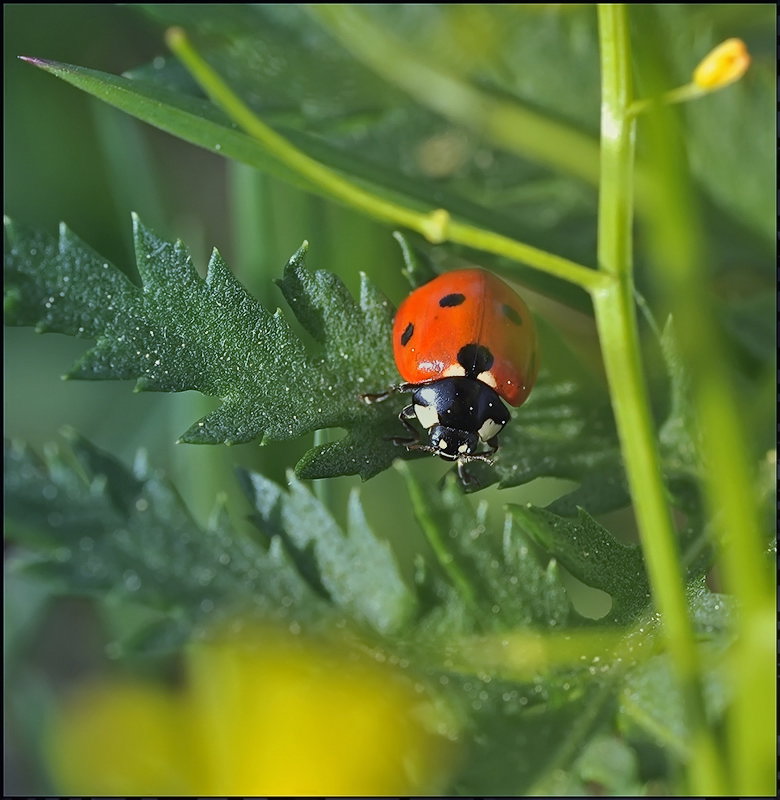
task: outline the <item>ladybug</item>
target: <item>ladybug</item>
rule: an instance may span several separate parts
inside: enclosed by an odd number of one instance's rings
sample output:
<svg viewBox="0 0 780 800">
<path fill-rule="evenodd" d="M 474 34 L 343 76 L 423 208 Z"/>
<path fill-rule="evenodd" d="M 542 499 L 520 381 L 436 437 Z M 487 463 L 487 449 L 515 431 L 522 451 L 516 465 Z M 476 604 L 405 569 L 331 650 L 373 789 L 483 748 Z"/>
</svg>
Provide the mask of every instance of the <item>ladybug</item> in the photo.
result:
<svg viewBox="0 0 780 800">
<path fill-rule="evenodd" d="M 411 450 L 424 450 L 456 463 L 463 483 L 470 482 L 463 465 L 478 459 L 492 464 L 491 456 L 498 450 L 498 435 L 511 418 L 501 399 L 516 407 L 526 400 L 536 379 L 536 334 L 530 310 L 516 292 L 492 273 L 479 269 L 464 269 L 444 274 L 412 292 L 398 308 L 393 324 L 393 346 L 396 365 L 405 382 L 391 391 L 412 392 L 412 402 L 401 411 L 399 418 L 414 437 L 393 440 Z M 427 432 L 428 443 L 421 443 L 419 435 L 409 421 L 417 420 Z M 390 394 L 364 396 L 367 402 L 383 399 Z M 477 452 L 482 442 L 488 450 Z"/>
</svg>

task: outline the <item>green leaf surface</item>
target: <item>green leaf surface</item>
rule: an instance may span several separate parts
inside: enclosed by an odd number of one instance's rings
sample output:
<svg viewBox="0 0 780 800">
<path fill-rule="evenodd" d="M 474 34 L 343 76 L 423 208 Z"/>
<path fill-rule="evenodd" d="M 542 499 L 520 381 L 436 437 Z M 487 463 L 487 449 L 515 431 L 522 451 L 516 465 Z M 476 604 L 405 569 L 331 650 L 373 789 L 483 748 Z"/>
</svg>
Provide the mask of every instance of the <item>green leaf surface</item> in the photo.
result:
<svg viewBox="0 0 780 800">
<path fill-rule="evenodd" d="M 134 225 L 136 258 L 143 285 L 138 287 L 64 228 L 57 240 L 8 224 L 11 248 L 6 259 L 6 324 L 35 325 L 37 330 L 97 338 L 97 343 L 74 365 L 68 377 L 87 379 L 136 379 L 137 391 L 198 391 L 223 400 L 221 406 L 192 426 L 181 438 L 186 443 L 239 443 L 259 438 L 288 439 L 319 428 L 343 427 L 350 432 L 343 440 L 318 447 L 304 458 L 299 468 L 304 478 L 359 473 L 365 480 L 388 466 L 401 452 L 388 440 L 402 431 L 391 410 L 366 405 L 359 396 L 364 392 L 381 391 L 398 382 L 388 337 L 393 307 L 362 277 L 360 302 L 355 302 L 339 279 L 327 272 L 310 272 L 303 266 L 305 246 L 292 257 L 279 284 L 288 303 L 315 343 L 308 351 L 278 311 L 273 315 L 246 293 L 214 250 L 205 280 L 199 276 L 182 244 L 163 241 L 136 219 Z"/>
<path fill-rule="evenodd" d="M 608 593 L 612 599 L 612 607 L 604 621 L 616 624 L 625 624 L 634 620 L 647 607 L 650 600 L 650 590 L 639 547 L 626 546 L 618 542 L 582 508 L 576 519 L 561 517 L 547 510 L 530 506 L 510 506 L 509 510 L 517 524 L 534 541 L 554 556 L 576 577 L 584 583 Z"/>
<path fill-rule="evenodd" d="M 668 655 L 659 655 L 651 658 L 628 675 L 620 698 L 619 725 L 627 736 L 641 740 L 649 739 L 672 752 L 678 758 L 684 760 L 690 756 L 690 732 L 683 713 L 684 706 L 682 694 L 677 685 Z M 722 644 L 703 643 L 698 646 L 699 658 L 705 666 L 703 677 L 704 697 L 710 724 L 715 725 L 725 712 L 730 696 L 727 679 L 722 662 Z"/>
<path fill-rule="evenodd" d="M 180 93 L 144 80 L 134 80 L 93 69 L 36 58 L 25 58 L 28 62 L 45 70 L 95 97 L 160 129 L 217 154 L 221 154 L 266 171 L 310 191 L 317 191 L 307 181 L 270 156 L 249 136 L 236 128 L 218 108 L 202 98 Z"/>
<path fill-rule="evenodd" d="M 356 493 L 350 497 L 345 531 L 310 491 L 292 476 L 287 490 L 252 472 L 240 474 L 261 539 L 250 538 L 236 530 L 219 507 L 206 528 L 195 525 L 174 490 L 139 459 L 132 471 L 71 432 L 67 451 L 49 448 L 41 459 L 19 444 L 6 447 L 5 492 L 8 537 L 18 548 L 19 573 L 55 594 L 91 595 L 97 599 L 114 638 L 109 650 L 116 655 L 170 651 L 203 626 L 250 613 L 302 623 L 309 628 L 348 621 L 368 635 L 366 643 L 379 657 L 414 666 L 455 708 L 467 754 L 453 785 L 466 795 L 479 787 L 494 794 L 515 795 L 553 785 L 560 770 L 571 769 L 581 784 L 617 791 L 635 779 L 633 752 L 615 740 L 591 739 L 612 718 L 614 697 L 623 688 L 622 724 L 633 737 L 657 739 L 655 709 L 648 706 L 669 679 L 667 657 L 653 645 L 660 629 L 643 593 L 636 552 L 617 544 L 585 514 L 576 522 L 540 509 L 511 508 L 499 533 L 451 477 L 439 496 L 416 484 L 405 466 L 411 496 L 431 494 L 422 528 L 434 525 L 443 544 L 437 567 L 426 566 L 414 593 L 404 582 L 388 546 L 373 534 Z M 574 646 L 567 660 L 540 661 L 535 672 L 513 679 L 498 668 L 499 640 L 520 635 L 564 637 L 577 622 L 554 565 L 557 560 L 586 582 L 613 594 L 613 610 L 606 622 L 637 621 L 622 645 L 606 634 L 600 658 L 584 658 Z M 700 637 L 722 653 L 732 621 L 729 604 L 696 581 L 688 595 Z M 468 650 L 470 665 L 464 671 L 463 648 L 486 634 L 482 663 L 477 649 Z M 713 714 L 723 710 L 722 683 L 713 683 Z M 446 564 L 455 564 L 472 592 L 466 597 Z M 671 721 L 667 739 L 684 736 Z M 523 757 L 506 760 L 507 746 Z"/>
<path fill-rule="evenodd" d="M 136 218 L 134 224 L 136 259 L 143 286 L 137 286 L 63 226 L 58 240 L 8 222 L 9 250 L 6 256 L 6 323 L 98 340 L 71 370 L 68 377 L 84 379 L 135 379 L 137 391 L 196 391 L 221 399 L 222 405 L 187 429 L 180 439 L 188 443 L 237 443 L 260 439 L 290 439 L 321 428 L 344 428 L 344 438 L 313 447 L 299 461 L 295 472 L 304 479 L 357 473 L 366 480 L 384 469 L 396 458 L 420 457 L 393 444 L 391 438 L 404 433 L 396 417 L 403 401 L 396 396 L 381 404 L 365 405 L 360 394 L 382 391 L 399 382 L 391 351 L 392 307 L 363 276 L 359 303 L 333 274 L 304 268 L 305 246 L 290 259 L 279 285 L 287 302 L 313 343 L 308 348 L 279 313 L 272 314 L 245 292 L 216 251 L 212 255 L 205 280 L 198 275 L 183 244 L 163 241 Z M 597 513 L 628 504 L 611 414 L 603 403 L 595 403 L 572 382 L 545 384 L 544 378 L 503 436 L 497 467 L 474 466 L 475 489 L 500 479 L 500 486 L 515 486 L 543 475 L 581 480 L 580 488 L 551 507 L 571 515 L 581 502 Z M 407 271 L 418 271 L 407 254 Z"/>
<path fill-rule="evenodd" d="M 325 507 L 292 474 L 289 492 L 255 473 L 243 472 L 239 476 L 254 510 L 253 518 L 264 535 L 261 543 L 237 531 L 219 508 L 206 529 L 198 528 L 169 484 L 154 474 L 135 474 L 75 434 L 69 432 L 70 446 L 64 454 L 51 448 L 41 460 L 23 446 L 6 446 L 5 489 L 9 537 L 34 555 L 26 559 L 21 573 L 34 575 L 60 592 L 97 596 L 107 608 L 136 609 L 134 649 L 162 639 L 174 643 L 169 627 L 175 623 L 183 636 L 198 622 L 243 611 L 286 615 L 304 621 L 327 616 L 334 607 L 359 625 L 367 625 L 386 635 L 405 627 L 415 614 L 416 598 L 402 578 L 388 544 L 377 539 L 369 527 L 356 490 L 349 499 L 347 532 L 342 531 Z M 312 553 L 308 568 L 299 556 Z"/>
<path fill-rule="evenodd" d="M 605 396 L 597 396 L 570 380 L 553 382 L 544 370 L 527 403 L 513 413 L 513 420 L 501 435 L 501 447 L 496 457 L 494 466 L 474 465 L 469 468 L 475 480 L 474 489 L 497 481 L 502 488 L 520 485 L 542 476 L 570 479 L 580 482 L 579 488 L 551 503 L 550 510 L 566 516 L 577 514 L 577 506 L 586 505 L 591 513 L 598 514 L 627 506 L 630 501 L 611 409 Z"/>
<path fill-rule="evenodd" d="M 475 727 L 469 740 L 469 757 L 454 785 L 454 794 L 469 797 L 478 795 L 514 797 L 527 795 L 551 770 L 568 768 L 573 758 L 569 756 L 560 761 L 561 752 L 576 746 L 591 733 L 592 719 L 582 725 L 589 711 L 589 699 L 581 696 L 561 705 L 550 705 L 545 702 L 545 688 L 543 682 L 522 689 L 510 684 L 487 685 L 477 682 L 470 711 L 475 720 Z M 595 681 L 590 688 L 595 692 L 597 688 Z"/>
<path fill-rule="evenodd" d="M 266 547 L 237 532 L 222 514 L 206 530 L 195 525 L 172 486 L 154 474 L 136 475 L 82 439 L 72 436 L 74 446 L 64 453 L 52 447 L 41 458 L 19 444 L 5 447 L 5 508 L 7 537 L 30 553 L 23 569 L 49 585 L 53 592 L 96 597 L 100 602 L 142 606 L 157 613 L 148 615 L 147 621 L 157 625 L 143 632 L 148 638 L 173 646 L 189 636 L 195 626 L 239 613 L 292 614 L 305 618 L 325 614 L 325 607 L 296 571 L 276 539 Z"/>
<path fill-rule="evenodd" d="M 527 13 L 521 6 L 503 14 L 499 11 L 475 12 L 476 20 L 447 6 L 395 7 L 391 13 L 379 6 L 362 8 L 359 15 L 347 8 L 329 10 L 251 6 L 227 15 L 213 6 L 193 12 L 189 7 L 145 6 L 145 12 L 160 24 L 182 26 L 214 65 L 259 113 L 286 111 L 291 127 L 315 131 L 342 146 L 349 144 L 374 162 L 399 163 L 405 172 L 447 187 L 457 194 L 480 188 L 484 194 L 509 183 L 507 172 L 522 172 L 533 180 L 541 171 L 532 161 L 509 157 L 500 165 L 491 162 L 505 155 L 486 135 L 472 137 L 418 102 L 395 72 L 388 75 L 357 58 L 331 32 L 349 28 L 356 17 L 384 33 L 398 61 L 410 58 L 397 44 L 419 42 L 417 52 L 449 76 L 472 79 L 485 93 L 525 102 L 543 114 L 589 131 L 595 145 L 598 99 L 595 17 L 587 10 L 572 15 Z M 135 73 L 154 81 L 183 86 L 177 65 L 159 62 Z M 496 46 L 479 55 L 480 64 L 469 64 L 470 24 L 477 21 L 487 41 L 493 40 Z M 454 142 L 441 142 L 438 157 L 428 164 L 419 151 L 436 143 L 428 137 L 440 133 L 458 132 Z M 471 109 L 470 127 L 478 134 L 491 133 L 477 106 Z M 581 45 L 576 54 L 554 46 L 562 37 L 579 36 Z M 542 63 L 550 66 L 544 82 L 537 79 Z M 482 147 L 482 164 L 473 163 L 476 146 Z"/>
<path fill-rule="evenodd" d="M 487 518 L 487 506 L 481 503 L 475 512 L 454 475 L 448 476 L 441 493 L 422 487 L 408 466 L 398 464 L 407 483 L 415 514 L 439 561 L 439 569 L 460 597 L 455 607 L 461 610 L 462 620 L 455 614 L 436 619 L 440 634 L 450 635 L 456 631 L 448 628 L 447 622 L 457 624 L 458 632 L 500 630 L 531 627 L 549 629 L 565 626 L 570 620 L 571 608 L 554 561 L 545 562 L 532 550 L 524 533 L 507 516 L 501 536 L 491 527 Z"/>
<path fill-rule="evenodd" d="M 640 551 L 620 544 L 592 517 L 630 505 L 611 409 L 599 389 L 543 351 L 549 370 L 503 434 L 495 465 L 472 464 L 470 492 L 492 484 L 507 488 L 548 476 L 576 482 L 577 488 L 543 508 L 511 506 L 502 524 L 449 476 L 438 488 L 416 480 L 410 453 L 392 444 L 402 398 L 367 407 L 359 397 L 397 383 L 389 336 L 391 308 L 364 279 L 357 300 L 331 274 L 306 270 L 303 249 L 293 256 L 279 285 L 297 320 L 262 307 L 238 284 L 215 252 L 205 279 L 195 271 L 182 244 L 165 242 L 137 222 L 134 234 L 141 281 L 127 278 L 63 227 L 59 240 L 10 225 L 5 304 L 7 322 L 92 340 L 69 377 L 134 380 L 139 391 L 201 391 L 221 403 L 181 437 L 188 443 L 288 439 L 326 428 L 326 443 L 307 451 L 284 487 L 251 472 L 241 474 L 257 530 L 245 536 L 219 507 L 208 526 L 195 524 L 173 488 L 139 460 L 132 471 L 73 434 L 66 450 L 47 449 L 41 458 L 16 444 L 6 449 L 8 656 L 16 658 L 52 593 L 96 597 L 114 657 L 175 649 L 202 626 L 238 613 L 277 617 L 295 629 L 325 623 L 347 628 L 361 646 L 439 691 L 456 711 L 462 758 L 451 791 L 466 795 L 655 795 L 684 790 L 697 731 L 689 729 L 667 646 L 664 622 L 653 607 Z M 397 76 L 419 64 L 506 108 L 521 108 L 596 144 L 599 98 L 596 15 L 592 6 L 382 5 L 344 11 L 344 21 L 363 16 L 399 53 L 378 67 L 340 34 L 338 42 L 317 20 L 340 9 L 211 4 L 139 6 L 148 19 L 185 28 L 196 48 L 260 117 L 300 150 L 381 197 L 417 210 L 445 207 L 454 219 L 527 242 L 587 265 L 595 262 L 596 196 L 593 187 L 500 142 L 482 104 L 452 114 L 453 95 L 433 104 L 427 70 L 411 88 Z M 726 359 L 754 439 L 753 460 L 765 458 L 755 479 L 771 511 L 775 462 L 768 404 L 772 363 L 769 282 L 774 181 L 771 114 L 775 67 L 770 10 L 757 6 L 648 6 L 631 9 L 631 44 L 660 54 L 673 85 L 686 82 L 696 61 L 721 39 L 739 35 L 747 41 L 753 64 L 743 80 L 724 90 L 675 108 L 696 183 L 692 196 L 706 231 L 707 280 L 718 296 Z M 703 473 L 686 372 L 670 324 L 660 342 L 668 373 L 653 395 L 665 487 L 674 508 L 708 720 L 731 776 L 750 770 L 753 748 L 733 732 L 758 730 L 726 680 L 736 635 L 748 643 L 754 619 L 704 587 L 711 535 L 699 486 Z M 272 174 L 308 192 L 328 194 L 273 158 L 210 103 L 174 58 L 160 57 L 121 76 L 32 58 L 30 62 L 97 98 L 198 146 Z M 356 474 L 368 479 L 400 457 L 417 519 L 434 552 L 417 558 L 415 587 L 407 587 L 388 545 L 374 534 L 356 492 L 351 495 L 343 523 L 298 478 Z M 449 269 L 455 256 L 518 275 L 528 286 L 592 314 L 584 292 L 496 257 L 447 245 L 432 247 L 434 263 Z M 572 609 L 558 573 L 561 568 L 612 597 L 612 611 L 601 621 L 582 620 Z M 41 739 L 46 702 L 29 669 L 11 695 L 32 747 Z M 637 285 L 653 304 L 661 284 L 644 251 L 653 232 L 639 227 L 635 257 Z M 647 117 L 638 119 L 639 177 L 647 131 Z M 406 258 L 415 285 L 429 269 Z M 643 96 L 642 60 L 637 60 L 635 88 Z"/>
<path fill-rule="evenodd" d="M 639 761 L 636 751 L 625 741 L 613 735 L 600 734 L 587 743 L 569 771 L 558 770 L 551 773 L 545 781 L 535 786 L 534 794 L 559 797 L 576 796 L 611 796 L 622 797 L 641 796 L 647 794 L 641 784 L 639 777 Z"/>
<path fill-rule="evenodd" d="M 323 590 L 333 603 L 351 618 L 368 624 L 382 634 L 390 634 L 403 628 L 414 614 L 417 600 L 403 580 L 388 544 L 377 539 L 366 520 L 357 492 L 353 491 L 349 499 L 347 532 L 342 531 L 330 513 L 308 489 L 290 474 L 287 491 L 258 474 L 243 472 L 239 476 L 256 512 L 253 519 L 263 533 L 270 538 L 279 537 L 315 590 Z"/>
<path fill-rule="evenodd" d="M 305 479 L 358 473 L 364 480 L 383 470 L 396 458 L 420 457 L 393 444 L 392 437 L 403 433 L 397 418 L 401 397 L 380 404 L 365 405 L 360 394 L 381 391 L 398 382 L 390 348 L 391 306 L 363 276 L 358 303 L 336 276 L 324 271 L 311 272 L 304 267 L 305 246 L 290 259 L 278 287 L 312 343 L 307 347 L 278 311 L 272 315 L 237 283 L 216 250 L 212 255 L 205 280 L 198 275 L 183 244 L 163 241 L 136 218 L 134 222 L 136 257 L 142 285 L 136 285 L 63 226 L 58 240 L 7 222 L 10 248 L 6 256 L 6 323 L 98 340 L 70 371 L 68 377 L 84 379 L 135 379 L 137 391 L 197 391 L 222 400 L 221 406 L 191 426 L 180 439 L 188 443 L 237 443 L 260 439 L 290 439 L 320 428 L 342 428 L 344 437 L 312 448 L 297 462 L 296 473 Z M 606 402 L 571 381 L 552 383 L 544 372 L 537 387 L 503 434 L 496 466 L 470 465 L 471 491 L 497 481 L 501 487 L 520 485 L 541 476 L 578 480 L 579 488 L 551 503 L 549 511 L 572 517 L 582 505 L 595 515 L 628 505 L 629 499 L 611 412 Z M 669 426 L 677 419 L 682 398 L 679 372 L 671 361 L 673 400 Z M 673 430 L 671 474 L 690 475 L 676 467 L 682 440 Z M 408 272 L 416 274 L 422 267 L 415 263 L 404 239 Z M 690 479 L 679 491 L 690 493 Z"/>
</svg>

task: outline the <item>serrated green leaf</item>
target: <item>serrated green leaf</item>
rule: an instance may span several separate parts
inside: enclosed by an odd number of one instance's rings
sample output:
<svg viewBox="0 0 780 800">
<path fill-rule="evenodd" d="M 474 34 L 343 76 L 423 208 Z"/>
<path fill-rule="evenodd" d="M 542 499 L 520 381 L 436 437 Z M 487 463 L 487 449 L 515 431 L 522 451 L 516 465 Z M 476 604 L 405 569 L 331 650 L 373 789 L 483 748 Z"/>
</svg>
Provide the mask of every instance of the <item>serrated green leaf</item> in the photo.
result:
<svg viewBox="0 0 780 800">
<path fill-rule="evenodd" d="M 579 481 L 580 487 L 550 504 L 550 510 L 565 516 L 575 516 L 578 506 L 586 506 L 594 515 L 629 506 L 630 500 L 612 413 L 606 398 L 596 397 L 572 381 L 550 382 L 548 373 L 543 371 L 527 402 L 514 413 L 512 421 L 501 434 L 501 446 L 495 458 L 494 467 L 476 463 L 468 468 L 475 481 L 469 490 L 481 488 L 496 481 L 504 488 L 525 484 L 538 477 L 555 477 Z"/>
<path fill-rule="evenodd" d="M 351 618 L 368 624 L 380 633 L 389 634 L 402 629 L 415 613 L 416 603 L 414 596 L 403 580 L 389 546 L 373 534 L 364 515 L 358 494 L 354 492 L 349 496 L 347 532 L 342 531 L 330 513 L 308 489 L 290 474 L 288 491 L 283 491 L 280 487 L 257 473 L 240 472 L 242 484 L 257 512 L 253 519 L 267 537 L 280 537 L 298 566 L 315 590 L 324 592 L 331 601 Z"/>
<path fill-rule="evenodd" d="M 609 708 L 598 681 L 592 681 L 586 696 L 573 687 L 568 702 L 551 702 L 547 686 L 543 680 L 524 686 L 492 680 L 487 682 L 471 680 L 465 694 L 470 698 L 469 712 L 476 726 L 469 738 L 469 756 L 455 783 L 454 794 L 472 796 L 480 793 L 496 796 L 518 796 L 545 794 L 536 787 L 551 771 L 568 768 L 594 730 L 599 728 Z"/>
<path fill-rule="evenodd" d="M 510 506 L 509 510 L 519 526 L 536 542 L 559 560 L 561 564 L 583 583 L 606 592 L 612 597 L 612 606 L 604 621 L 615 624 L 625 624 L 637 618 L 650 601 L 650 590 L 639 548 L 626 546 L 618 542 L 584 510 L 580 509 L 577 519 L 563 518 L 546 510 L 530 506 Z"/>
<path fill-rule="evenodd" d="M 308 478 L 353 473 L 368 479 L 404 453 L 389 440 L 402 431 L 389 402 L 386 409 L 362 403 L 361 393 L 384 390 L 398 380 L 390 350 L 391 305 L 362 276 L 360 302 L 355 302 L 339 279 L 327 272 L 309 272 L 304 266 L 305 247 L 292 256 L 279 285 L 292 309 L 320 347 L 310 354 L 278 311 L 273 315 L 246 293 L 215 250 L 205 280 L 200 278 L 182 244 L 163 241 L 135 219 L 136 258 L 143 285 L 137 287 L 64 228 L 58 242 L 8 223 L 11 249 L 6 259 L 6 280 L 12 299 L 5 315 L 8 325 L 35 325 L 40 329 L 96 338 L 98 343 L 77 362 L 69 376 L 84 379 L 136 379 L 138 391 L 197 391 L 222 399 L 222 406 L 186 430 L 181 441 L 192 443 L 239 443 L 259 438 L 288 439 L 319 428 L 341 427 L 348 430 L 346 439 L 316 449 L 301 462 L 300 473 Z"/>
<path fill-rule="evenodd" d="M 556 561 L 552 558 L 545 563 L 535 554 L 525 533 L 515 522 L 511 514 L 506 513 L 504 523 L 502 552 L 509 583 L 513 585 L 514 593 L 523 596 L 533 620 L 547 628 L 562 627 L 573 621 L 570 603 L 560 577 Z"/>
<path fill-rule="evenodd" d="M 136 258 L 143 285 L 138 287 L 63 227 L 58 241 L 8 223 L 11 248 L 6 258 L 7 323 L 98 339 L 96 344 L 76 363 L 69 376 L 86 379 L 137 379 L 136 389 L 148 391 L 196 390 L 223 400 L 217 409 L 191 426 L 180 438 L 187 443 L 238 443 L 258 438 L 289 439 L 319 428 L 344 428 L 343 439 L 310 449 L 297 464 L 297 474 L 304 479 L 356 473 L 366 480 L 398 458 L 420 457 L 394 445 L 391 438 L 402 433 L 396 416 L 401 400 L 366 406 L 359 395 L 384 390 L 398 381 L 390 349 L 391 306 L 363 276 L 358 303 L 335 276 L 324 271 L 310 272 L 304 266 L 305 247 L 292 256 L 279 285 L 290 306 L 317 346 L 312 353 L 294 334 L 280 313 L 272 314 L 246 293 L 215 250 L 205 280 L 198 275 L 183 244 L 163 241 L 135 219 Z M 519 485 L 542 475 L 579 480 L 579 488 L 550 505 L 554 512 L 572 516 L 580 504 L 597 514 L 627 505 L 629 499 L 611 412 L 572 382 L 546 384 L 544 378 L 503 435 L 496 466 L 474 465 L 472 490 L 499 480 L 501 487 Z"/>
<path fill-rule="evenodd" d="M 118 462 L 81 439 L 74 439 L 73 464 L 52 449 L 42 461 L 23 446 L 6 447 L 5 477 L 6 523 L 8 537 L 31 552 L 24 568 L 52 585 L 52 592 L 94 596 L 102 602 L 141 605 L 159 614 L 158 636 L 163 635 L 172 647 L 191 634 L 193 627 L 213 618 L 243 612 L 292 613 L 305 619 L 328 613 L 326 608 L 308 588 L 276 542 L 267 548 L 235 531 L 225 518 L 218 526 L 200 530 L 191 519 L 175 491 L 162 479 L 153 475 L 140 482 Z M 125 503 L 127 487 L 139 487 L 133 504 Z M 108 468 L 102 476 L 93 471 L 97 466 Z M 137 633 L 149 636 L 149 629 Z"/>
<path fill-rule="evenodd" d="M 113 457 L 96 448 L 84 439 L 73 428 L 67 428 L 61 432 L 68 444 L 68 448 L 75 456 L 77 465 L 84 465 L 86 479 L 89 475 L 102 476 L 105 481 L 105 490 L 113 506 L 124 514 L 130 514 L 143 489 L 144 480 L 153 476 L 137 472 L 130 474 L 124 465 L 120 463 Z"/>
<path fill-rule="evenodd" d="M 454 476 L 449 476 L 440 493 L 426 491 L 418 482 L 411 470 L 400 464 L 400 468 L 406 480 L 416 517 L 438 557 L 441 569 L 460 599 L 454 604 L 445 592 L 442 607 L 450 612 L 436 621 L 441 635 L 450 635 L 475 629 L 483 631 L 531 626 L 546 629 L 563 626 L 569 621 L 571 609 L 554 564 L 541 563 L 522 534 L 507 517 L 502 534 L 490 530 L 486 516 L 487 508 L 483 505 L 475 512 Z M 457 628 L 448 630 L 444 623 L 448 617 Z"/>
</svg>

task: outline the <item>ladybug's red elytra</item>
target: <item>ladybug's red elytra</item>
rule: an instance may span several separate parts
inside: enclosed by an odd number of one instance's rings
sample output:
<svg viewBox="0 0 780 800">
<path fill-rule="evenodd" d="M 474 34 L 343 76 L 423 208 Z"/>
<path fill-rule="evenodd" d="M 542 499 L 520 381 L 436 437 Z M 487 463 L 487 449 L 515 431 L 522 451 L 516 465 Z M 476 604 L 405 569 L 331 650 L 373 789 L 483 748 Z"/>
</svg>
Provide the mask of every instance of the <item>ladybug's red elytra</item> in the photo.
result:
<svg viewBox="0 0 780 800">
<path fill-rule="evenodd" d="M 511 417 L 501 399 L 513 406 L 519 406 L 527 399 L 537 375 L 536 334 L 530 310 L 515 291 L 493 274 L 480 269 L 465 269 L 444 274 L 412 292 L 401 304 L 394 319 L 393 346 L 396 364 L 404 382 L 395 391 L 412 392 L 412 401 L 398 416 L 415 437 L 394 440 L 410 449 L 425 450 L 457 463 L 459 475 L 465 484 L 469 479 L 463 468 L 466 462 L 477 460 L 492 462 L 490 457 L 498 448 L 498 435 Z M 430 442 L 423 444 L 409 421 L 416 418 L 427 431 Z M 389 394 L 363 396 L 367 403 L 382 399 Z M 488 449 L 482 453 L 476 451 L 484 441 Z"/>
</svg>

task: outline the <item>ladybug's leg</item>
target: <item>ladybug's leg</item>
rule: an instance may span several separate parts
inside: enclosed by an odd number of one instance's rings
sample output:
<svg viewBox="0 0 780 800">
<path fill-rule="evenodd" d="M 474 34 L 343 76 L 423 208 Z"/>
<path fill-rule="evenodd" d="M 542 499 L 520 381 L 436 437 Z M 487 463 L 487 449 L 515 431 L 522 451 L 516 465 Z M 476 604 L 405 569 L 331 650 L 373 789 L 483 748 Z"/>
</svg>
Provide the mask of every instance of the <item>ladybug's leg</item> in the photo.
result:
<svg viewBox="0 0 780 800">
<path fill-rule="evenodd" d="M 479 482 L 466 470 L 465 466 L 468 462 L 475 461 L 481 461 L 490 465 L 494 465 L 494 461 L 490 456 L 495 452 L 495 448 L 487 453 L 466 455 L 458 459 L 457 464 L 457 471 L 464 487 L 471 486 Z M 487 444 L 492 444 L 492 441 Z"/>
<path fill-rule="evenodd" d="M 398 416 L 399 420 L 403 423 L 405 427 L 413 436 L 408 438 L 400 437 L 393 437 L 392 440 L 395 445 L 407 445 L 415 443 L 419 441 L 420 437 L 416 429 L 410 424 L 409 420 L 417 418 L 414 410 L 414 406 L 410 404 L 401 411 Z"/>
<path fill-rule="evenodd" d="M 373 394 L 363 394 L 359 397 L 367 404 L 372 404 L 384 401 L 396 390 L 394 388 L 387 391 L 381 393 Z"/>
<path fill-rule="evenodd" d="M 466 461 L 462 459 L 458 459 L 457 464 L 457 469 L 458 475 L 464 487 L 465 486 L 469 486 L 475 483 L 474 479 L 468 472 L 465 467 Z"/>
<path fill-rule="evenodd" d="M 366 404 L 372 404 L 384 401 L 393 394 L 398 393 L 404 393 L 413 391 L 421 384 L 407 383 L 402 383 L 389 389 L 384 392 L 373 394 L 361 394 L 360 397 Z"/>
</svg>

